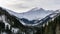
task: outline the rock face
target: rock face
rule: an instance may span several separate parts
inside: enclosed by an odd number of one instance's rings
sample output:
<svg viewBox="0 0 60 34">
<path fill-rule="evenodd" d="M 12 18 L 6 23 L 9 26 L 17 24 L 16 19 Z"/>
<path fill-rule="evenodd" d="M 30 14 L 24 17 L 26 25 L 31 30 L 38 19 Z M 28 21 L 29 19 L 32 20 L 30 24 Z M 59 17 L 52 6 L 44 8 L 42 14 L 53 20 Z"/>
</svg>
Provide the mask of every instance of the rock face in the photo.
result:
<svg viewBox="0 0 60 34">
<path fill-rule="evenodd" d="M 25 26 L 20 22 L 19 18 L 16 17 L 16 16 L 9 14 L 9 12 L 0 7 L 0 34 L 60 34 L 58 32 L 60 32 L 60 27 L 59 27 L 60 25 L 60 18 L 59 14 L 58 17 L 53 18 L 55 19 L 51 19 L 46 22 L 44 20 L 44 23 L 42 23 L 42 28 L 41 26 L 40 28 L 41 24 L 39 24 L 35 26 Z M 29 20 L 23 19 L 27 21 Z M 34 19 L 33 21 L 35 21 Z M 40 22 L 39 20 L 38 22 Z M 57 25 L 58 23 L 58 27 Z M 59 29 L 59 31 L 57 30 Z M 45 19 L 45 18 L 44 17 L 44 19 Z M 21 18 L 21 20 L 22 20 L 22 19 Z M 42 18 L 42 20 L 43 20 L 43 19 Z M 32 22 L 32 21 L 31 20 L 31 22 Z"/>
</svg>

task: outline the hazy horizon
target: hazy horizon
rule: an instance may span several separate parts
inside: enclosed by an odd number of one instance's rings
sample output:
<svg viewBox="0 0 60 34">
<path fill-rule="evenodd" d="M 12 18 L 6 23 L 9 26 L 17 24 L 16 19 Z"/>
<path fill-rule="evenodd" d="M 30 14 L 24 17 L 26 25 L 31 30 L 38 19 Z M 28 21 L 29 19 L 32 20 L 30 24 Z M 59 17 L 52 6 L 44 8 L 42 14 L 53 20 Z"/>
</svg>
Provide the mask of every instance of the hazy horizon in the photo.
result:
<svg viewBox="0 0 60 34">
<path fill-rule="evenodd" d="M 25 12 L 33 8 L 37 7 L 46 9 L 51 10 L 55 10 L 60 9 L 60 0 L 0 0 L 0 6 L 7 8 L 14 11 L 15 12 L 20 13 Z"/>
</svg>

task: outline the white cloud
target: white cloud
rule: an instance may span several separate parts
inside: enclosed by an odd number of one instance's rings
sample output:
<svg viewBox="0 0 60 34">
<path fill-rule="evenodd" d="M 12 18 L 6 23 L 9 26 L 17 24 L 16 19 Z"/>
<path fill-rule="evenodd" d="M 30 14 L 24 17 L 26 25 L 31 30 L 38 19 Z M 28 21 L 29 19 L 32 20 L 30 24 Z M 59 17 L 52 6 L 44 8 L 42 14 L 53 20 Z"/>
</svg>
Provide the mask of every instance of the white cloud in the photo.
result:
<svg viewBox="0 0 60 34">
<path fill-rule="evenodd" d="M 25 12 L 25 11 L 35 7 L 41 7 L 47 9 L 51 9 L 55 10 L 56 9 L 60 9 L 60 0 L 0 0 L 0 6 L 13 10 L 16 12 L 20 13 L 21 12 Z"/>
</svg>

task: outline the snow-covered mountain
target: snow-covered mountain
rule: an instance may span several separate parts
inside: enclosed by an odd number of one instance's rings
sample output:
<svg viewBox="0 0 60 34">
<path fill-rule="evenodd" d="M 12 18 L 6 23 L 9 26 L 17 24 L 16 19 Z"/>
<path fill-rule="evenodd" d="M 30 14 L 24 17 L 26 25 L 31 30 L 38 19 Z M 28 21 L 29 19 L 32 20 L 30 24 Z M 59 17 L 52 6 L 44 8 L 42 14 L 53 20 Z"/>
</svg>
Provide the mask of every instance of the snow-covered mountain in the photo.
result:
<svg viewBox="0 0 60 34">
<path fill-rule="evenodd" d="M 44 22 L 49 19 L 53 17 L 55 14 L 55 13 L 59 13 L 59 11 L 47 10 L 42 9 L 44 8 L 34 8 L 28 11 L 29 12 L 20 13 L 16 13 L 8 9 L 4 8 L 3 9 L 5 10 L 10 13 L 10 14 L 15 16 L 20 20 L 23 25 L 29 25 L 27 24 L 33 25 L 31 24 L 36 25 L 41 24 L 39 22 L 43 20 Z"/>
<path fill-rule="evenodd" d="M 45 10 L 41 8 L 32 8 L 34 9 L 27 11 L 29 12 L 21 13 L 16 13 L 10 10 L 3 8 L 0 7 L 0 33 L 2 34 L 3 33 L 14 34 L 18 34 L 16 33 L 21 34 L 26 34 L 26 31 L 28 33 L 32 33 L 32 34 L 38 32 L 38 29 L 41 30 L 40 29 L 40 28 L 45 26 L 47 24 L 48 26 L 48 20 L 50 23 L 50 18 L 53 22 L 54 19 L 60 15 L 60 11 L 59 10 L 53 11 L 49 10 Z M 37 29 L 35 28 L 39 28 Z M 56 20 L 57 20 L 57 19 L 56 18 Z M 58 20 L 59 20 L 59 19 L 58 18 Z M 30 27 L 29 28 L 29 26 L 30 26 Z M 36 31 L 37 32 L 35 32 L 35 31 Z M 41 32 L 42 31 L 40 31 L 40 32 Z"/>
<path fill-rule="evenodd" d="M 41 19 L 54 12 L 54 11 L 45 10 L 42 8 L 37 9 L 39 8 L 34 8 L 28 11 L 29 12 L 20 13 L 16 13 L 10 10 L 5 9 L 9 12 L 9 13 L 18 17 L 19 18 L 25 18 L 29 20 Z"/>
<path fill-rule="evenodd" d="M 42 8 L 38 9 L 36 8 L 32 8 L 34 9 L 27 11 L 29 12 L 21 13 L 22 14 L 18 16 L 23 16 L 20 18 L 25 18 L 29 20 L 41 19 L 54 12 L 52 11 L 45 10 Z"/>
</svg>

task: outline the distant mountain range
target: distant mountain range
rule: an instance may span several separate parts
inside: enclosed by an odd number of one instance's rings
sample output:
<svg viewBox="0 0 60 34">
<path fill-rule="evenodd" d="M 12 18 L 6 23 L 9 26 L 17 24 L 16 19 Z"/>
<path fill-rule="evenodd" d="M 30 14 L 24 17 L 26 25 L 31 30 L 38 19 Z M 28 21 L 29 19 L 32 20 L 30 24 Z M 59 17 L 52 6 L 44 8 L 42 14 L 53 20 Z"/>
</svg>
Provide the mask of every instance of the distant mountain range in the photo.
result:
<svg viewBox="0 0 60 34">
<path fill-rule="evenodd" d="M 6 9 L 11 15 L 14 15 L 18 17 L 19 18 L 25 18 L 29 20 L 41 19 L 54 12 L 55 11 L 45 10 L 42 8 L 37 9 L 39 8 L 34 8 L 28 11 L 29 12 L 20 13 L 16 13 L 10 10 Z"/>
<path fill-rule="evenodd" d="M 16 13 L 8 9 L 0 7 L 0 34 L 29 34 L 27 33 L 31 34 L 32 32 L 32 34 L 37 32 L 41 33 L 43 31 L 39 31 L 41 32 L 38 31 L 42 29 L 41 27 L 42 27 L 46 28 L 43 26 L 48 25 L 48 23 L 51 21 L 55 20 L 54 19 L 58 21 L 56 22 L 60 22 L 57 20 L 60 20 L 58 16 L 60 15 L 60 11 L 59 10 L 53 11 L 49 10 L 45 10 L 42 8 L 34 8 L 28 11 L 29 12 L 20 13 Z M 57 19 L 55 18 L 58 17 Z M 53 21 L 52 23 L 54 24 Z M 50 27 L 53 25 L 49 26 Z M 50 25 L 50 24 L 49 23 L 49 25 Z M 43 30 L 44 30 L 45 29 L 43 29 Z M 48 21 L 49 21 L 49 22 L 48 22 Z"/>
<path fill-rule="evenodd" d="M 23 22 L 20 22 L 24 25 L 29 24 L 36 24 L 43 20 L 45 21 L 44 22 L 49 19 L 51 18 L 49 16 L 50 15 L 56 12 L 56 13 L 60 11 L 56 10 L 57 11 L 49 10 L 45 10 L 42 8 L 34 8 L 30 10 L 27 12 L 21 13 L 17 13 L 5 8 L 2 8 L 5 10 L 10 13 L 10 14 L 15 16 L 21 21 Z M 46 18 L 48 16 L 49 18 Z M 45 18 L 46 20 L 44 20 Z"/>
</svg>

